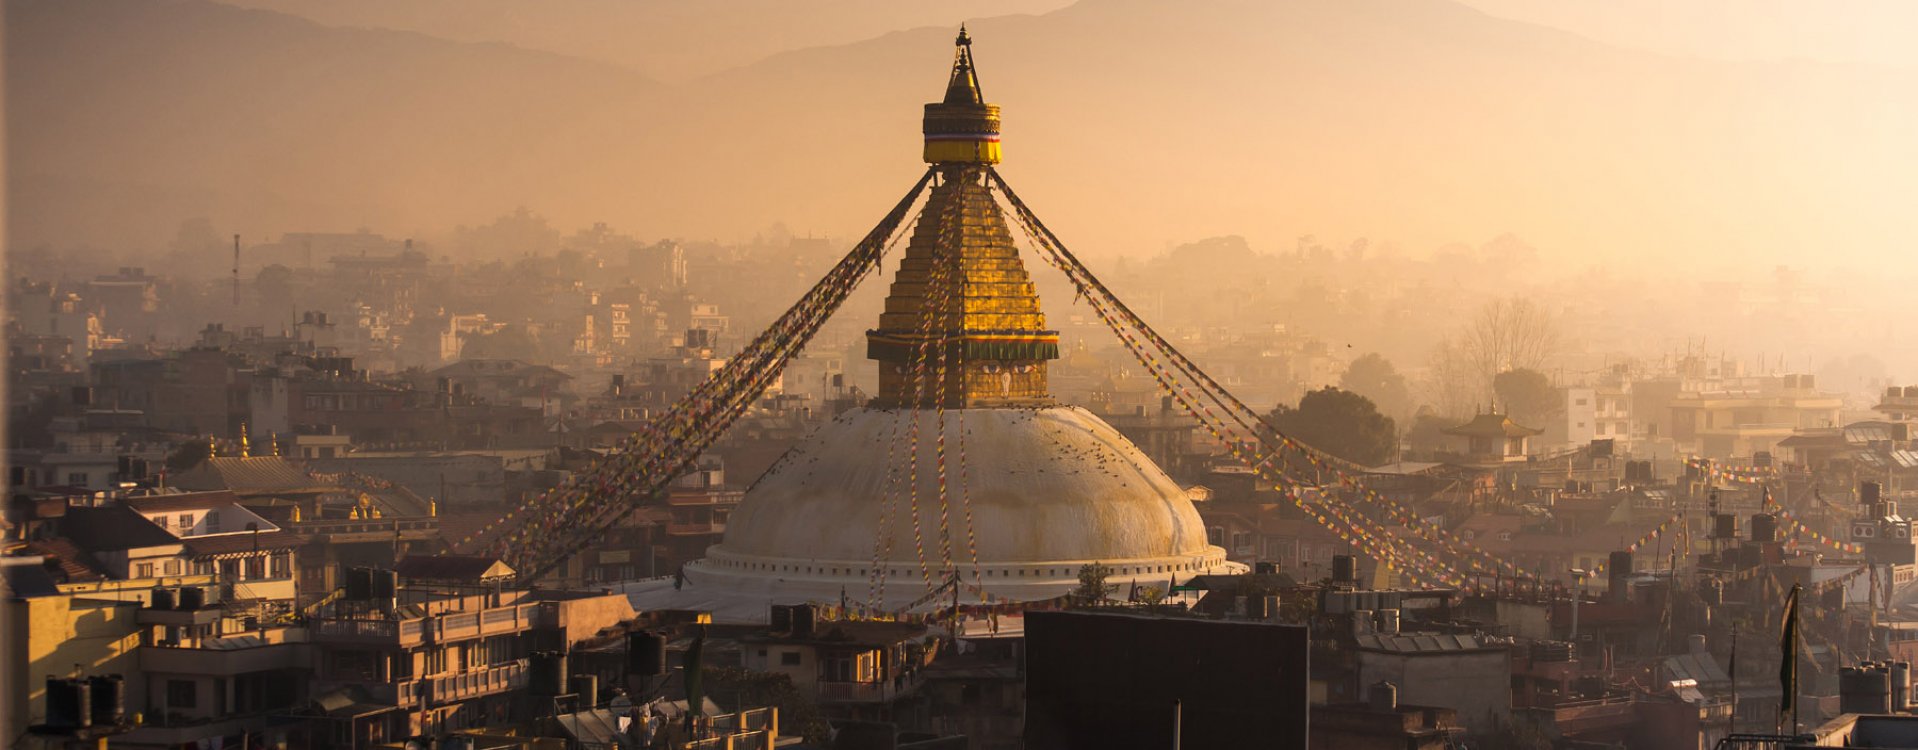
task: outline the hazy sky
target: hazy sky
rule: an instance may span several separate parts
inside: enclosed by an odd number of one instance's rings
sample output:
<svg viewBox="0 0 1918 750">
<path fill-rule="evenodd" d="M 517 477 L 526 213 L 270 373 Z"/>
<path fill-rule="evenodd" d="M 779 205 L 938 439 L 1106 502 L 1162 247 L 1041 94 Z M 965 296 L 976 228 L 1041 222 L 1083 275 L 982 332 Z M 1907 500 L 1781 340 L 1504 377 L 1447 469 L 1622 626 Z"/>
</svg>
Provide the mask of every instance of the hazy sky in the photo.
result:
<svg viewBox="0 0 1918 750">
<path fill-rule="evenodd" d="M 565 0 L 531 5 L 515 0 L 221 0 L 231 4 L 294 13 L 325 23 L 408 29 L 464 41 L 500 41 L 628 65 L 661 80 L 678 81 L 747 63 L 780 51 L 847 43 L 905 28 L 1016 13 L 1041 14 L 1072 4 L 1072 0 L 840 0 L 833 2 L 770 2 L 766 0 Z M 1666 53 L 1726 60 L 1796 59 L 1918 66 L 1918 4 L 1907 0 L 1459 0 L 1492 15 L 1570 31 L 1603 42 Z"/>
<path fill-rule="evenodd" d="M 426 237 L 528 206 L 568 229 L 603 220 L 638 236 L 742 239 L 780 221 L 797 232 L 856 237 L 916 174 L 919 104 L 939 95 L 955 23 L 973 17 L 987 95 L 1006 107 L 1007 173 L 1056 228 L 1090 255 L 1149 252 L 1214 235 L 1245 234 L 1260 251 L 1286 250 L 1302 235 L 1394 243 L 1413 252 L 1516 233 L 1549 259 L 1580 266 L 1646 258 L 1689 265 L 1880 262 L 1916 276 L 1906 215 L 1917 191 L 1918 71 L 1902 38 L 1918 26 L 1918 4 L 1889 2 L 1469 0 L 1496 19 L 1449 0 L 1020 0 L 662 1 L 372 0 L 15 0 L 6 5 L 12 242 L 94 245 L 126 253 L 161 247 L 182 219 L 198 216 L 248 236 L 361 228 Z"/>
<path fill-rule="evenodd" d="M 1604 42 L 1675 54 L 1730 60 L 1804 59 L 1831 62 L 1918 66 L 1918 3 L 1902 0 L 1462 0 L 1467 4 L 1501 17 L 1565 29 Z"/>
</svg>

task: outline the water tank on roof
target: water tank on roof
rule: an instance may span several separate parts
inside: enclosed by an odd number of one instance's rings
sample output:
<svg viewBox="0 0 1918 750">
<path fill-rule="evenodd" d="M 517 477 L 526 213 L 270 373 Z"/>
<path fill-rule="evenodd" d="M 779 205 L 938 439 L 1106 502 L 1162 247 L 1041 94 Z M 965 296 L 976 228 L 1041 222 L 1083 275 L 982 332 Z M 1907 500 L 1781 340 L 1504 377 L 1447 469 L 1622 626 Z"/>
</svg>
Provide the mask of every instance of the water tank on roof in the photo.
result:
<svg viewBox="0 0 1918 750">
<path fill-rule="evenodd" d="M 792 607 L 792 620 L 791 635 L 796 638 L 810 638 L 814 635 L 817 613 L 813 606 L 809 604 L 803 604 Z"/>
<path fill-rule="evenodd" d="M 397 571 L 388 569 L 378 569 L 370 571 L 370 593 L 373 600 L 386 601 L 396 598 L 398 594 L 398 576 Z"/>
<path fill-rule="evenodd" d="M 373 598 L 372 585 L 372 569 L 361 567 L 347 569 L 345 579 L 343 599 L 350 601 L 368 601 Z"/>
<path fill-rule="evenodd" d="M 72 730 L 86 728 L 92 725 L 91 696 L 90 686 L 85 680 L 48 677 L 46 681 L 45 725 L 50 729 L 61 730 Z"/>
<path fill-rule="evenodd" d="M 1750 530 L 1751 540 L 1756 543 L 1770 543 L 1777 540 L 1777 524 L 1776 517 L 1771 514 L 1761 513 L 1752 515 L 1750 522 Z"/>
<path fill-rule="evenodd" d="M 555 651 L 536 651 L 531 654 L 528 679 L 528 692 L 533 696 L 550 697 L 563 694 L 568 682 L 567 661 L 564 653 Z"/>
<path fill-rule="evenodd" d="M 1844 713 L 1871 714 L 1885 714 L 1891 712 L 1891 690 L 1889 670 L 1879 666 L 1861 666 L 1857 667 L 1842 667 L 1839 674 L 1840 702 L 1839 712 Z"/>
<path fill-rule="evenodd" d="M 1727 513 L 1719 513 L 1713 515 L 1713 528 L 1712 539 L 1733 540 L 1738 537 L 1737 524 L 1737 516 Z"/>
<path fill-rule="evenodd" d="M 88 680 L 90 692 L 89 709 L 92 724 L 114 726 L 124 723 L 126 711 L 126 684 L 123 676 L 116 674 L 90 676 Z"/>
<path fill-rule="evenodd" d="M 175 591 L 170 588 L 157 588 L 153 590 L 150 605 L 153 610 L 173 610 L 176 606 L 176 600 Z"/>
<path fill-rule="evenodd" d="M 205 590 L 197 586 L 189 586 L 180 588 L 178 595 L 178 609 L 185 611 L 197 611 L 205 606 Z"/>
<path fill-rule="evenodd" d="M 658 676 L 666 673 L 666 638 L 661 634 L 649 631 L 630 632 L 627 637 L 628 658 L 627 663 L 627 671 L 629 675 Z"/>
<path fill-rule="evenodd" d="M 1335 583 L 1353 583 L 1357 582 L 1356 559 L 1351 555 L 1334 555 L 1332 559 L 1332 578 Z"/>
</svg>

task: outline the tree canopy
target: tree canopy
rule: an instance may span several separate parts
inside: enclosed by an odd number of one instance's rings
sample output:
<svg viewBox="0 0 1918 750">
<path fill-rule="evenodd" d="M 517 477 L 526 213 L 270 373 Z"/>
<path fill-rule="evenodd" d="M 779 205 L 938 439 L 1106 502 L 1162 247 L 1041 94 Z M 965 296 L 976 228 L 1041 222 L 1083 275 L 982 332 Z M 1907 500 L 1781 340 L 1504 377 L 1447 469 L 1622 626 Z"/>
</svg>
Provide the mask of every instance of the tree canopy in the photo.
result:
<svg viewBox="0 0 1918 750">
<path fill-rule="evenodd" d="M 1413 407 L 1411 393 L 1404 376 L 1400 374 L 1391 362 L 1378 353 L 1368 353 L 1351 362 L 1339 383 L 1342 389 L 1364 396 L 1375 404 L 1380 412 L 1397 419 L 1409 416 Z"/>
<path fill-rule="evenodd" d="M 1528 427 L 1539 428 L 1562 412 L 1563 400 L 1561 392 L 1551 383 L 1550 378 L 1537 370 L 1521 368 L 1499 373 L 1494 379 L 1493 388 L 1499 407 L 1515 422 Z"/>
<path fill-rule="evenodd" d="M 1354 392 L 1328 386 L 1305 394 L 1296 408 L 1280 404 L 1271 414 L 1273 422 L 1282 432 L 1313 447 L 1349 461 L 1370 466 L 1384 463 L 1394 456 L 1397 440 L 1395 420 L 1382 414 L 1371 400 Z"/>
</svg>

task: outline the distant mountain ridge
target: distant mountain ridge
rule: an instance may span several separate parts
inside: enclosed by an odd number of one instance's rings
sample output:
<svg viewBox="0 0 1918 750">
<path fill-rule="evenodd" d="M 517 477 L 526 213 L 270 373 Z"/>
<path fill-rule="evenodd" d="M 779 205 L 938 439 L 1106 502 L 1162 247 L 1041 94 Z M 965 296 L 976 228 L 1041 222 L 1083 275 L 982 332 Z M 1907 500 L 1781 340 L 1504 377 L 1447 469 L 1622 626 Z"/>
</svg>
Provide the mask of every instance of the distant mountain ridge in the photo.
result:
<svg viewBox="0 0 1918 750">
<path fill-rule="evenodd" d="M 1174 4 L 1136 0 L 1087 0 L 1056 12 L 973 22 L 985 93 L 1005 107 L 1007 175 L 1065 238 L 1090 254 L 1149 251 L 1198 237 L 1242 233 L 1263 249 L 1287 248 L 1299 233 L 1396 240 L 1416 250 L 1514 231 L 1556 258 L 1784 261 L 1812 247 L 1831 257 L 1870 258 L 1904 239 L 1903 196 L 1918 194 L 1918 177 L 1903 167 L 1914 156 L 1911 72 L 1836 65 L 1711 63 L 1614 48 L 1554 30 L 1493 18 L 1447 0 L 1211 0 Z M 796 230 L 847 235 L 862 232 L 916 175 L 919 105 L 937 96 L 950 58 L 951 28 L 908 29 L 849 44 L 795 51 L 672 87 L 615 66 L 497 44 L 451 42 L 413 33 L 337 27 L 194 0 L 25 0 L 7 6 L 10 242 L 160 243 L 188 215 L 253 234 L 366 226 L 394 233 L 442 231 L 528 204 L 567 228 L 600 219 L 644 236 L 742 237 L 779 220 Z"/>
</svg>

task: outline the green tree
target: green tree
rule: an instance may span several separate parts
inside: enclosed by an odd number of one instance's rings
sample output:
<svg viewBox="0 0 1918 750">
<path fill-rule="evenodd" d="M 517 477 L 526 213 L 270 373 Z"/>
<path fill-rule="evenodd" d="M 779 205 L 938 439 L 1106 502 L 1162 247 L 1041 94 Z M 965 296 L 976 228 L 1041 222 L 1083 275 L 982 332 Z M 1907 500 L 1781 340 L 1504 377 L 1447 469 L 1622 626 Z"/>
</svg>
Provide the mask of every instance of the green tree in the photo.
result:
<svg viewBox="0 0 1918 750">
<path fill-rule="evenodd" d="M 1396 426 L 1393 419 L 1380 413 L 1372 401 L 1364 396 L 1334 387 L 1329 386 L 1305 394 L 1296 408 L 1280 405 L 1271 412 L 1272 422 L 1280 431 L 1313 447 L 1349 461 L 1369 466 L 1384 463 L 1394 456 L 1397 440 Z"/>
<path fill-rule="evenodd" d="M 1342 389 L 1364 396 L 1376 404 L 1380 412 L 1392 417 L 1396 420 L 1408 416 L 1412 409 L 1410 390 L 1404 377 L 1398 372 L 1393 364 L 1378 353 L 1367 353 L 1352 362 L 1342 376 L 1339 384 Z"/>
<path fill-rule="evenodd" d="M 1100 606 L 1116 589 L 1118 585 L 1107 582 L 1113 572 L 1112 568 L 1095 562 L 1082 566 L 1078 576 L 1079 586 L 1070 593 L 1071 599 L 1080 606 Z"/>
<path fill-rule="evenodd" d="M 1535 370 L 1520 368 L 1499 373 L 1493 380 L 1493 389 L 1500 409 L 1515 422 L 1528 427 L 1540 428 L 1563 411 L 1563 396 L 1546 375 Z"/>
</svg>

